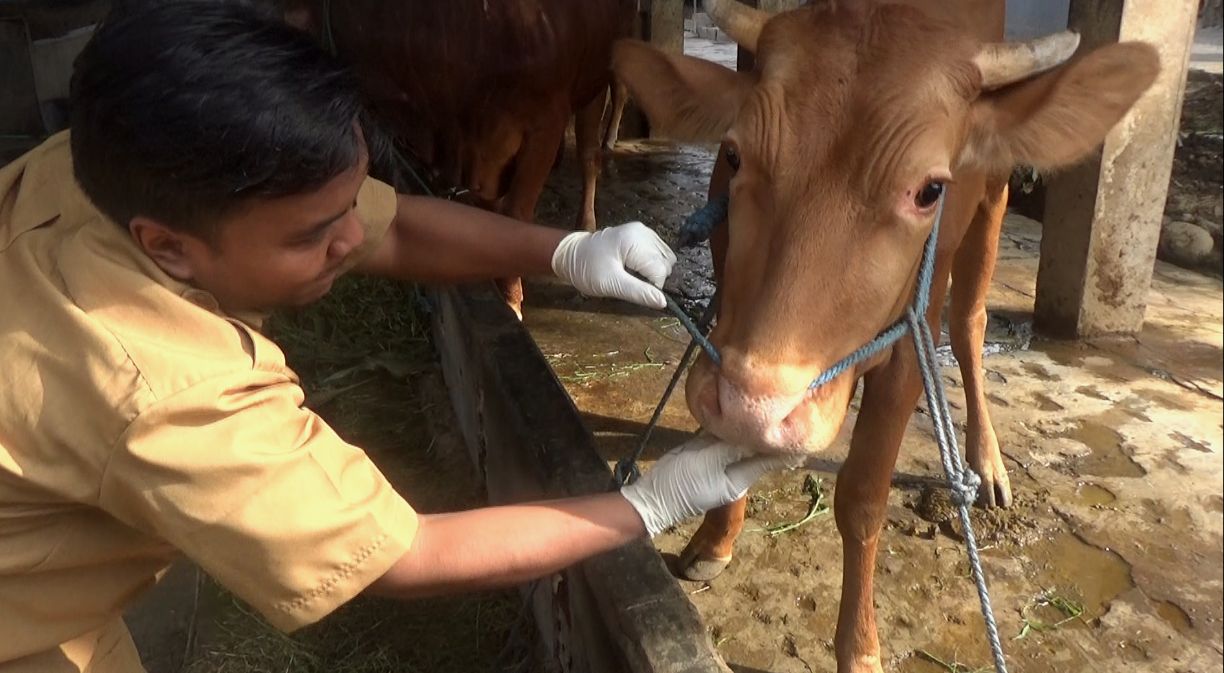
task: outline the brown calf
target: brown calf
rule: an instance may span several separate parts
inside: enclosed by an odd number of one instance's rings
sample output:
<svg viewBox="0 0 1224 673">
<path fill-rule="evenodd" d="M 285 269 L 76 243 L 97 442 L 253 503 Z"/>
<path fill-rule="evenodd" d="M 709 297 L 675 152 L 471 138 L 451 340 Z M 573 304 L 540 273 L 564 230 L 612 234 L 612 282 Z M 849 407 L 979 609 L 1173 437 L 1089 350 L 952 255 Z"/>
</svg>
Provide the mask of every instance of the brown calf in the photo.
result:
<svg viewBox="0 0 1224 673">
<path fill-rule="evenodd" d="M 882 670 L 872 599 L 874 560 L 897 450 L 922 388 L 910 340 L 811 392 L 807 386 L 815 376 L 899 318 L 913 295 L 916 271 L 940 193 L 946 199 L 928 318 L 935 334 L 951 280 L 951 342 L 964 376 L 969 418 L 967 461 L 983 478 L 983 503 L 1007 506 L 1012 496 L 981 386 L 986 294 L 993 273 L 1010 168 L 1020 162 L 1046 169 L 1067 165 L 1092 152 L 1154 80 L 1160 65 L 1151 45 L 1119 43 L 1071 58 L 1079 38 L 1066 33 L 1025 44 L 1002 44 L 1002 0 L 820 1 L 773 17 L 729 0 L 707 0 L 707 10 L 721 28 L 757 57 L 752 73 L 737 73 L 698 59 L 663 54 L 640 42 L 622 41 L 614 51 L 614 69 L 656 127 L 681 138 L 722 140 L 710 193 L 730 195 L 729 219 L 712 240 L 722 301 L 712 340 L 722 354 L 720 369 L 703 356 L 688 375 L 688 407 L 705 428 L 726 439 L 753 445 L 763 452 L 813 453 L 835 438 L 860 379 L 864 382 L 860 412 L 837 484 L 834 515 L 846 549 L 836 648 L 841 673 L 874 673 Z M 725 569 L 744 518 L 744 501 L 709 514 L 681 557 L 683 574 L 707 580 Z"/>
</svg>

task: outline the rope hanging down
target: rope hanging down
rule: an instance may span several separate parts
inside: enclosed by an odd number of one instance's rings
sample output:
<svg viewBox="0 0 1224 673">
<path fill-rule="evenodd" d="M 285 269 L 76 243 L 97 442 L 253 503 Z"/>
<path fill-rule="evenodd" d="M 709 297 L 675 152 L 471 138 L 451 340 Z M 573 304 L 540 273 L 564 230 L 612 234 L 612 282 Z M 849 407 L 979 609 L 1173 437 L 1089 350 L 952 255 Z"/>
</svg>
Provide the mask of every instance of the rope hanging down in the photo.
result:
<svg viewBox="0 0 1224 673">
<path fill-rule="evenodd" d="M 947 481 L 964 530 L 967 551 L 991 649 L 996 673 L 1007 673 L 1003 649 L 970 519 L 970 508 L 976 500 L 981 478 L 962 463 L 957 436 L 935 357 L 934 338 L 926 319 L 944 204 L 942 197 L 939 202 L 933 226 L 924 247 L 913 301 L 903 317 L 865 344 L 820 373 L 809 385 L 809 389 L 816 389 L 893 345 L 907 334 L 911 335 L 917 356 L 925 393 Z M 639 476 L 638 462 L 665 407 L 699 345 L 705 350 L 717 367 L 721 363 L 716 349 L 706 336 L 717 309 L 717 292 L 696 324 L 669 295 L 667 308 L 693 337 L 652 416 L 633 454 L 617 463 L 614 475 L 618 485 L 629 483 Z M 688 247 L 709 238 L 717 224 L 728 217 L 728 199 L 722 197 L 710 201 L 690 216 L 681 227 L 677 248 Z"/>
</svg>

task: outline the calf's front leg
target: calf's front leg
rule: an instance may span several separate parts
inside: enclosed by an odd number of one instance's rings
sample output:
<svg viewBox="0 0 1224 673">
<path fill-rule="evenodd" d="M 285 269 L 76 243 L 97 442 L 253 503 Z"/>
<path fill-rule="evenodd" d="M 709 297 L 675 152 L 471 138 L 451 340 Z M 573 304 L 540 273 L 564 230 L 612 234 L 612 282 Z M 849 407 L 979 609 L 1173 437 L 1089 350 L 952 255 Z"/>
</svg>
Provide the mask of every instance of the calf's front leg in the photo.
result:
<svg viewBox="0 0 1224 673">
<path fill-rule="evenodd" d="M 849 454 L 837 477 L 834 501 L 834 513 L 844 552 L 842 588 L 835 642 L 839 673 L 880 673 L 882 668 L 873 601 L 873 581 L 879 534 L 884 520 L 892 474 L 907 423 L 922 388 L 910 344 L 904 340 L 896 346 L 891 362 L 866 376 L 861 410 L 853 432 Z"/>
<path fill-rule="evenodd" d="M 834 513 L 844 552 L 842 588 L 835 642 L 838 673 L 883 673 L 873 600 L 874 569 L 880 532 L 884 522 L 893 471 L 906 428 L 923 388 L 912 339 L 908 337 L 894 345 L 889 361 L 865 375 L 861 407 L 852 435 L 848 457 L 838 473 L 834 499 Z M 946 263 L 937 263 L 931 297 L 942 298 L 946 293 L 949 274 Z M 933 299 L 926 318 L 936 336 L 943 300 Z"/>
<path fill-rule="evenodd" d="M 1009 479 L 989 412 L 984 386 L 983 348 L 987 323 L 986 301 L 996 264 L 999 240 L 1007 203 L 1007 183 L 988 184 L 985 198 L 977 210 L 954 259 L 949 317 L 949 330 L 953 351 L 961 369 L 967 405 L 966 457 L 968 465 L 983 479 L 977 501 L 984 507 L 1009 507 L 1012 501 L 1012 493 Z"/>
</svg>

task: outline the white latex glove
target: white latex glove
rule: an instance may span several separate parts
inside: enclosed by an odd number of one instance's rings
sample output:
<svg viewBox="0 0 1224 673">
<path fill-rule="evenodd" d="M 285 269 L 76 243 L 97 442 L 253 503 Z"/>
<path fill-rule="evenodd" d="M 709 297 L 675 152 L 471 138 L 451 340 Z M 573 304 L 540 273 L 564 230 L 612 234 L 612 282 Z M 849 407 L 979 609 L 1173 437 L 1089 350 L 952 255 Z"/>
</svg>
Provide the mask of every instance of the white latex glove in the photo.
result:
<svg viewBox="0 0 1224 673">
<path fill-rule="evenodd" d="M 553 254 L 551 265 L 555 274 L 587 296 L 616 298 L 656 309 L 666 308 L 666 300 L 661 288 L 676 261 L 676 255 L 653 231 L 640 222 L 631 222 L 595 232 L 575 232 L 563 238 Z M 637 272 L 650 282 L 644 282 L 628 272 Z"/>
<path fill-rule="evenodd" d="M 651 537 L 681 521 L 742 498 L 759 477 L 768 471 L 794 467 L 798 458 L 790 456 L 749 456 L 743 449 L 704 434 L 667 453 L 635 482 L 622 488 L 620 492 L 630 503 L 641 517 Z"/>
</svg>

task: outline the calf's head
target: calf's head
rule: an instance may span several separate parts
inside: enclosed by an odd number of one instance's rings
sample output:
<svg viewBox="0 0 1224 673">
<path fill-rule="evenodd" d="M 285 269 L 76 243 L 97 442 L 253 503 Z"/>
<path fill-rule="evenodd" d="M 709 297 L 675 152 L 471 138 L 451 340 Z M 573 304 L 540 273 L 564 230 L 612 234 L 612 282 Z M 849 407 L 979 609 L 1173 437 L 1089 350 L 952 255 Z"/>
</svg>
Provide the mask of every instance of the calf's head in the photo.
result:
<svg viewBox="0 0 1224 673">
<path fill-rule="evenodd" d="M 1079 38 L 1067 32 L 1023 44 L 983 43 L 968 30 L 906 5 L 871 2 L 821 1 L 773 17 L 729 0 L 706 1 L 707 11 L 730 37 L 755 54 L 755 70 L 740 74 L 706 61 L 659 52 L 639 41 L 621 41 L 614 51 L 614 69 L 656 128 L 680 140 L 721 140 L 720 170 L 730 172 L 727 243 L 721 271 L 721 305 L 712 340 L 722 354 L 721 368 L 702 356 L 688 377 L 687 400 L 693 415 L 714 434 L 770 452 L 809 452 L 823 449 L 838 432 L 858 378 L 885 354 L 817 389 L 808 389 L 814 377 L 899 318 L 912 297 L 917 267 L 941 194 L 963 203 L 981 196 L 982 175 L 1005 175 L 1016 162 L 1048 169 L 1074 162 L 1095 149 L 1156 77 L 1160 63 L 1153 47 L 1135 43 L 1111 45 L 1071 59 Z M 942 227 L 954 237 L 958 224 L 945 220 Z"/>
</svg>

